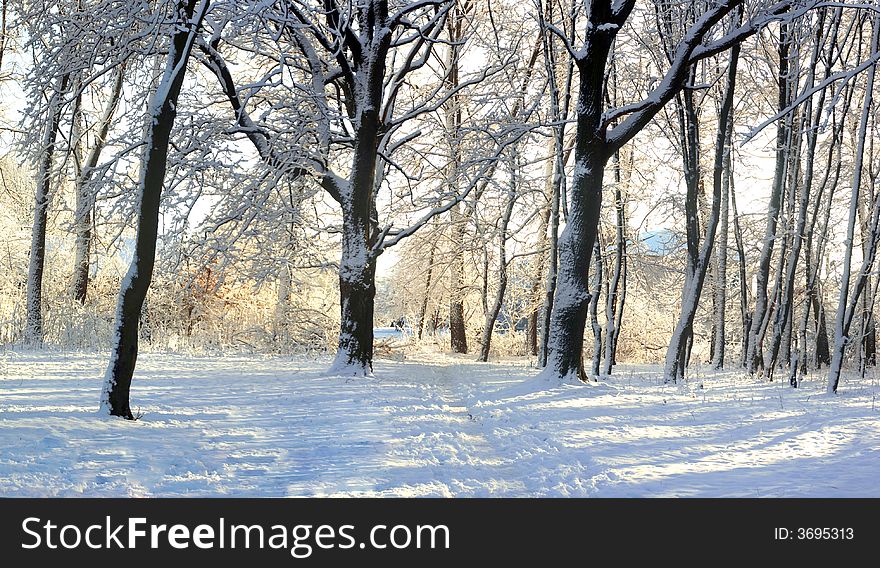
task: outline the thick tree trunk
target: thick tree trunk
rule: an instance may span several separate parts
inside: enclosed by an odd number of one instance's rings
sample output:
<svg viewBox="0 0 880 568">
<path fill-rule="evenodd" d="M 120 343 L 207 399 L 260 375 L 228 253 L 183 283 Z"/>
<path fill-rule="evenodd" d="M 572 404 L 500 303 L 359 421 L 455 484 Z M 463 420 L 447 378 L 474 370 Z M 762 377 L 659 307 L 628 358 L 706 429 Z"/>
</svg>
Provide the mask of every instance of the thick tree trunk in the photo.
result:
<svg viewBox="0 0 880 568">
<path fill-rule="evenodd" d="M 340 328 L 337 354 L 329 372 L 334 375 L 357 376 L 364 376 L 372 374 L 374 305 L 376 288 L 375 283 L 376 260 L 368 253 L 372 227 L 369 219 L 350 211 L 343 223 L 343 238 L 339 277 L 340 297 Z"/>
<path fill-rule="evenodd" d="M 583 338 L 589 300 L 588 271 L 597 234 L 600 214 L 604 169 L 612 154 L 645 127 L 661 108 L 685 86 L 688 68 L 693 64 L 691 57 L 710 29 L 740 3 L 733 0 L 714 5 L 687 31 L 675 52 L 674 63 L 658 86 L 640 106 L 611 130 L 603 119 L 606 71 L 609 54 L 615 35 L 630 15 L 634 2 L 609 3 L 592 0 L 585 5 L 589 20 L 584 39 L 583 48 L 574 55 L 580 77 L 576 118 L 575 163 L 569 197 L 567 222 L 559 243 L 559 277 L 550 324 L 547 365 L 540 378 L 551 384 L 586 379 L 582 366 Z"/>
<path fill-rule="evenodd" d="M 181 24 L 172 39 L 163 77 L 152 97 L 148 112 L 149 123 L 139 183 L 138 226 L 133 260 L 121 287 L 116 312 L 115 335 L 101 399 L 101 407 L 112 415 L 133 419 L 129 399 L 131 382 L 138 354 L 138 335 L 141 312 L 151 280 L 155 261 L 160 201 L 163 188 L 170 137 L 176 115 L 177 102 L 184 79 L 188 58 L 208 5 L 208 0 L 203 0 L 198 15 L 193 17 L 197 0 L 188 0 L 179 4 L 178 20 Z"/>
<path fill-rule="evenodd" d="M 67 74 L 58 79 L 55 92 L 51 95 L 41 149 L 42 153 L 36 183 L 34 216 L 26 293 L 26 318 L 24 334 L 24 344 L 31 346 L 41 346 L 43 341 L 42 294 L 43 277 L 45 265 L 46 237 L 48 218 L 48 208 L 54 155 L 61 114 L 60 99 L 68 89 L 69 75 Z"/>
<path fill-rule="evenodd" d="M 549 328 L 547 370 L 551 375 L 564 381 L 587 380 L 579 372 L 582 368 L 582 350 L 588 305 L 591 297 L 588 274 L 593 250 L 596 240 L 601 201 L 603 171 L 606 160 L 603 146 L 582 143 L 576 153 L 576 163 L 568 222 L 559 239 L 559 265 L 558 282 L 553 303 L 553 314 Z"/>
<path fill-rule="evenodd" d="M 375 69 L 372 76 L 379 86 L 371 85 L 368 94 L 373 102 L 361 111 L 360 122 L 355 143 L 352 169 L 347 190 L 342 195 L 342 211 L 343 217 L 342 248 L 339 273 L 340 301 L 340 328 L 338 350 L 329 373 L 340 375 L 366 376 L 372 374 L 374 307 L 376 289 L 375 280 L 377 256 L 372 249 L 377 237 L 377 221 L 375 217 L 374 188 L 378 155 L 380 85 L 384 74 Z"/>
</svg>

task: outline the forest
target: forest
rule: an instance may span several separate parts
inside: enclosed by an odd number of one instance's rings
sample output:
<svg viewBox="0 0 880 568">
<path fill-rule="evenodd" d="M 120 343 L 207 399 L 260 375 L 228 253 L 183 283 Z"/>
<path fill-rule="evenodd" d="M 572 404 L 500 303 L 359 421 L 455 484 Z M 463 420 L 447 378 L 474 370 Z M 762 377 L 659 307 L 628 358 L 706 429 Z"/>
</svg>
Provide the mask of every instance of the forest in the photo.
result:
<svg viewBox="0 0 880 568">
<path fill-rule="evenodd" d="M 742 441 L 765 432 L 753 413 L 798 412 L 773 427 L 840 444 L 862 437 L 852 491 L 872 491 L 866 480 L 878 473 L 876 400 L 878 257 L 880 240 L 880 103 L 875 96 L 880 44 L 880 6 L 866 0 L 4 0 L 0 41 L 0 390 L 0 423 L 30 431 L 50 454 L 65 435 L 38 430 L 69 411 L 101 432 L 118 432 L 120 421 L 92 423 L 94 411 L 143 423 L 223 410 L 236 430 L 235 404 L 249 404 L 268 421 L 289 419 L 284 383 L 296 374 L 297 401 L 315 408 L 307 423 L 331 436 L 359 407 L 429 400 L 468 432 L 502 416 L 518 427 L 538 419 L 540 396 L 571 429 L 560 448 L 579 435 L 570 408 L 602 409 L 629 395 L 651 413 L 680 400 L 682 417 L 714 393 L 723 398 L 704 424 L 752 424 Z M 581 494 L 584 470 L 560 473 L 575 455 L 559 449 L 543 482 L 513 492 Z M 18 471 L 0 491 L 25 492 L 36 479 Z M 522 447 L 504 436 L 489 444 L 513 456 Z M 88 468 L 86 493 L 100 493 L 102 474 Z M 482 493 L 450 482 L 440 494 Z M 752 487 L 749 480 L 722 478 L 719 487 Z M 411 425 L 383 440 L 426 434 Z M 346 444 L 334 454 L 361 464 Z M 314 483 L 279 492 L 321 492 Z M 535 402 L 532 414 L 510 400 Z M 398 480 L 378 492 L 398 495 Z M 324 489 L 359 492 L 358 484 Z M 342 407 L 323 400 L 333 390 Z M 163 491 L 155 479 L 143 491 Z M 16 460 L 32 455 L 20 444 Z"/>
</svg>

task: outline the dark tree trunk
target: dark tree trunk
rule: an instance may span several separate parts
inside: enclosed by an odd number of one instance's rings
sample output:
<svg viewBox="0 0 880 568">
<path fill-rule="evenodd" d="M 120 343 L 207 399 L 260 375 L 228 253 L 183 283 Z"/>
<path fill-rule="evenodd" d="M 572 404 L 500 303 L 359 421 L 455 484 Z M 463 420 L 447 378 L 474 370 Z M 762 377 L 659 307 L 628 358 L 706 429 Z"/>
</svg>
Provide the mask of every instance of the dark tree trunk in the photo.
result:
<svg viewBox="0 0 880 568">
<path fill-rule="evenodd" d="M 777 231 L 782 194 L 787 176 L 786 171 L 791 118 L 789 113 L 777 123 L 775 174 L 768 208 L 767 223 L 756 279 L 755 308 L 752 316 L 748 337 L 746 363 L 749 372 L 753 373 L 763 366 L 763 354 L 761 344 L 769 320 L 768 289 L 771 262 Z M 788 24 L 783 23 L 780 28 L 780 37 L 778 43 L 779 62 L 777 79 L 778 87 L 778 106 L 780 110 L 787 108 L 790 100 L 789 85 L 791 78 L 789 74 L 790 40 Z"/>
<path fill-rule="evenodd" d="M 621 291 L 622 286 L 624 258 L 626 253 L 626 238 L 625 234 L 626 214 L 626 206 L 623 194 L 620 158 L 620 151 L 613 155 L 615 188 L 614 192 L 616 224 L 615 231 L 615 253 L 613 263 L 613 270 L 608 279 L 608 290 L 605 309 L 606 316 L 604 356 L 604 364 L 602 368 L 602 375 L 607 376 L 611 375 L 615 362 L 616 342 L 619 332 L 617 328 L 619 320 L 618 311 L 622 310 L 622 302 L 625 298 Z"/>
<path fill-rule="evenodd" d="M 457 203 L 450 211 L 452 238 L 453 256 L 450 274 L 450 289 L 449 322 L 451 350 L 455 353 L 467 354 L 468 350 L 464 300 L 464 270 L 465 238 L 467 217 L 461 214 L 460 207 Z M 446 133 L 450 140 L 450 158 L 447 168 L 447 184 L 452 195 L 459 193 L 458 181 L 461 167 L 461 158 L 459 145 L 462 120 L 461 102 L 458 96 L 452 96 L 444 106 Z M 451 42 L 447 54 L 445 84 L 451 91 L 460 87 L 459 69 L 460 59 L 459 43 L 463 35 L 462 22 L 463 16 L 459 10 L 459 6 L 455 4 L 452 9 L 453 14 L 447 25 Z"/>
<path fill-rule="evenodd" d="M 67 74 L 58 79 L 56 90 L 50 97 L 50 101 L 43 139 L 42 154 L 36 181 L 34 219 L 30 252 L 28 276 L 26 290 L 26 323 L 24 333 L 24 342 L 31 346 L 41 346 L 43 341 L 42 287 L 45 264 L 45 255 L 49 197 L 55 148 L 61 114 L 60 99 L 68 89 L 69 76 Z"/>
<path fill-rule="evenodd" d="M 625 249 L 626 245 L 624 241 L 624 251 L 620 291 L 620 298 L 616 316 L 617 320 L 614 327 L 613 346 L 611 353 L 612 360 L 611 365 L 617 365 L 618 361 L 617 357 L 619 341 L 624 314 L 624 308 L 626 304 L 627 286 L 627 273 L 628 269 L 627 264 L 626 250 Z"/>
<path fill-rule="evenodd" d="M 865 366 L 876 366 L 876 327 L 874 318 L 872 313 L 868 312 L 865 317 L 865 330 L 863 340 L 864 360 Z"/>
<path fill-rule="evenodd" d="M 340 297 L 340 329 L 338 350 L 330 372 L 334 374 L 364 376 L 372 372 L 376 258 L 372 248 L 378 236 L 374 197 L 380 121 L 377 101 L 381 100 L 381 80 L 385 73 L 376 68 L 371 74 L 377 84 L 371 84 L 368 95 L 374 103 L 363 110 L 355 142 L 352 170 L 349 181 L 349 190 L 343 194 L 341 203 L 343 216 L 342 249 L 339 275 Z M 384 67 L 384 58 L 377 66 Z"/>
<path fill-rule="evenodd" d="M 599 300 L 603 283 L 603 259 L 598 238 L 594 250 L 594 264 L 593 287 L 591 293 L 589 304 L 589 313 L 593 336 L 593 348 L 591 374 L 595 378 L 599 378 L 603 344 L 602 329 L 598 319 L 598 308 Z"/>
<path fill-rule="evenodd" d="M 449 323 L 451 348 L 454 353 L 466 354 L 468 350 L 464 304 L 464 287 L 463 283 L 464 273 L 463 249 L 464 245 L 464 222 L 456 206 L 452 210 L 453 225 L 451 229 L 453 233 L 452 244 L 457 250 L 453 250 L 453 255 L 450 278 L 450 286 Z"/>
<path fill-rule="evenodd" d="M 430 295 L 435 252 L 435 244 L 432 242 L 429 255 L 427 272 L 426 276 L 425 289 L 417 320 L 417 338 L 420 339 L 422 338 Z"/>
<path fill-rule="evenodd" d="M 564 380 L 587 379 L 578 372 L 582 369 L 582 350 L 588 307 L 591 298 L 588 273 L 593 250 L 596 240 L 601 201 L 603 170 L 607 159 L 603 146 L 581 143 L 576 155 L 577 166 L 572 190 L 568 222 L 559 239 L 559 263 L 558 282 L 553 304 L 553 316 L 550 321 L 547 368 L 551 374 Z M 582 84 L 589 85 L 589 81 L 582 80 Z M 587 138 L 578 134 L 578 140 Z M 582 91 L 590 89 L 587 85 Z"/>
<path fill-rule="evenodd" d="M 360 216 L 343 222 L 343 248 L 339 278 L 340 296 L 340 329 L 337 355 L 330 370 L 331 374 L 363 376 L 372 373 L 374 305 L 376 288 L 375 283 L 376 258 L 366 258 L 363 254 L 368 236 L 371 232 L 371 224 Z"/>
<path fill-rule="evenodd" d="M 823 365 L 830 365 L 831 361 L 830 346 L 830 342 L 828 336 L 826 314 L 823 304 L 817 299 L 817 315 L 816 320 L 817 324 L 816 337 L 816 366 L 818 370 Z"/>
<path fill-rule="evenodd" d="M 590 297 L 588 272 L 597 235 L 601 204 L 604 169 L 612 154 L 645 127 L 663 106 L 685 86 L 688 70 L 694 63 L 694 52 L 712 27 L 740 3 L 729 1 L 714 5 L 687 32 L 676 50 L 674 63 L 658 86 L 637 109 L 610 130 L 603 117 L 606 71 L 610 49 L 617 31 L 626 23 L 635 2 L 615 2 L 591 0 L 585 5 L 589 21 L 584 35 L 583 48 L 573 54 L 580 78 L 576 118 L 575 163 L 570 190 L 566 226 L 559 240 L 559 277 L 551 316 L 547 364 L 541 378 L 553 383 L 586 379 L 582 366 L 584 329 Z"/>
<path fill-rule="evenodd" d="M 604 75 L 612 38 L 606 34 L 596 34 L 591 38 L 590 49 L 577 63 L 580 80 L 578 95 L 576 137 L 574 153 L 575 165 L 572 180 L 566 226 L 559 238 L 558 248 L 559 258 L 558 276 L 549 328 L 546 371 L 551 376 L 563 381 L 588 380 L 583 372 L 582 353 L 585 328 L 590 297 L 589 269 L 597 236 L 602 199 L 604 169 L 615 149 L 607 143 L 602 125 Z M 599 21 L 608 14 L 596 13 L 591 15 L 591 20 Z"/>
<path fill-rule="evenodd" d="M 751 313 L 749 309 L 749 283 L 746 268 L 747 262 L 744 249 L 743 234 L 736 202 L 736 197 L 731 168 L 728 172 L 728 184 L 730 191 L 730 203 L 734 220 L 734 235 L 738 259 L 739 293 L 739 298 L 741 322 L 741 338 L 740 365 L 744 368 L 747 364 L 747 353 L 748 333 L 751 326 Z"/>
<path fill-rule="evenodd" d="M 99 124 L 97 135 L 84 163 L 76 182 L 75 243 L 75 251 L 74 272 L 71 293 L 74 299 L 81 304 L 85 304 L 89 283 L 92 214 L 95 205 L 94 196 L 90 182 L 94 170 L 97 166 L 106 143 L 113 117 L 121 97 L 126 65 L 122 64 L 117 71 L 112 92 L 106 108 Z"/>
<path fill-rule="evenodd" d="M 188 0 L 178 5 L 178 21 L 181 25 L 173 36 L 164 76 L 152 98 L 148 113 L 149 121 L 144 155 L 141 170 L 138 228 L 133 261 L 122 284 L 117 305 L 114 343 L 102 395 L 102 407 L 112 415 L 133 419 L 129 399 L 131 382 L 138 355 L 138 336 L 141 313 L 153 272 L 158 233 L 159 209 L 167 163 L 171 132 L 175 121 L 177 104 L 193 42 L 192 36 L 197 33 L 207 8 L 208 0 L 204 0 L 197 18 L 192 20 L 197 0 Z"/>
<path fill-rule="evenodd" d="M 711 259 L 725 190 L 725 166 L 729 166 L 728 154 L 729 149 L 736 77 L 740 48 L 736 44 L 731 51 L 724 93 L 718 119 L 713 170 L 713 197 L 701 246 L 697 216 L 697 200 L 700 176 L 699 159 L 699 125 L 691 91 L 683 92 L 680 121 L 685 160 L 684 161 L 688 191 L 686 203 L 688 250 L 687 273 L 682 298 L 681 314 L 667 352 L 664 382 L 678 381 L 684 378 L 693 344 L 693 326 L 696 312 Z"/>
<path fill-rule="evenodd" d="M 487 311 L 485 324 L 482 338 L 480 355 L 478 361 L 487 362 L 489 356 L 492 336 L 495 324 L 501 309 L 508 284 L 508 264 L 506 247 L 509 236 L 508 230 L 517 196 L 516 165 L 515 161 L 511 159 L 511 174 L 506 206 L 503 213 L 499 229 L 499 276 L 498 286 L 493 304 Z"/>
<path fill-rule="evenodd" d="M 699 196 L 701 189 L 699 122 L 692 91 L 686 90 L 676 98 L 676 109 L 679 131 L 679 142 L 681 147 L 686 188 L 685 207 L 685 220 L 687 253 L 684 288 L 681 295 L 682 301 L 679 319 L 669 343 L 666 358 L 664 382 L 675 382 L 684 377 L 690 345 L 692 341 L 692 324 L 701 292 L 708 264 L 701 266 L 700 249 Z M 723 140 L 727 125 L 719 118 L 719 136 L 721 148 L 716 148 L 716 153 L 723 151 Z M 695 70 L 691 69 L 688 82 L 695 83 Z"/>
</svg>

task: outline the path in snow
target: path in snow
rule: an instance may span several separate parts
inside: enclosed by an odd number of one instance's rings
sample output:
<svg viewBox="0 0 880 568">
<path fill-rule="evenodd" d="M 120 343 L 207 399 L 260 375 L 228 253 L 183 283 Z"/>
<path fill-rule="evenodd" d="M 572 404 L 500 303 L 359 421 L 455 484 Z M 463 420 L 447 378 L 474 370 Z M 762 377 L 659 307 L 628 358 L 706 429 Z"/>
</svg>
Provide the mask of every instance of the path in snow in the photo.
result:
<svg viewBox="0 0 880 568">
<path fill-rule="evenodd" d="M 734 372 L 701 375 L 698 369 L 685 386 L 662 386 L 659 367 L 624 367 L 601 385 L 561 387 L 534 393 L 519 386 L 536 372 L 523 359 L 482 365 L 462 356 L 420 355 L 405 361 L 376 361 L 376 379 L 346 379 L 321 375 L 330 360 L 227 356 L 223 358 L 146 353 L 141 355 L 133 388 L 133 405 L 144 417 L 133 423 L 97 415 L 96 408 L 105 356 L 54 352 L 0 354 L 0 496 L 220 495 L 251 496 L 327 495 L 452 496 L 880 496 L 880 406 L 876 405 L 877 379 L 845 380 L 839 397 L 826 396 L 821 376 L 794 391 L 780 383 L 759 383 Z"/>
</svg>

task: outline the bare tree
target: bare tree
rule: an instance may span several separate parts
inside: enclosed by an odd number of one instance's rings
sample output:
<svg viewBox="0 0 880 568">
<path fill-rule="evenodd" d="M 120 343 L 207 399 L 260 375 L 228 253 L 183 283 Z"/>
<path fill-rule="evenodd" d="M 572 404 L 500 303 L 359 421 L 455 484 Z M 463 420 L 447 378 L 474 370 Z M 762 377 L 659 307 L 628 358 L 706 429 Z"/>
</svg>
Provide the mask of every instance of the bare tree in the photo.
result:
<svg viewBox="0 0 880 568">
<path fill-rule="evenodd" d="M 597 232 L 605 165 L 614 152 L 640 132 L 652 119 L 685 85 L 690 68 L 698 61 L 727 50 L 755 33 L 769 22 L 790 9 L 792 2 L 785 1 L 761 11 L 742 26 L 715 40 L 707 40 L 707 36 L 725 16 L 742 3 L 738 0 L 724 0 L 712 5 L 684 34 L 675 49 L 671 64 L 664 77 L 644 100 L 604 112 L 604 89 L 608 59 L 613 40 L 632 12 L 635 0 L 624 0 L 613 4 L 608 0 L 591 0 L 586 3 L 586 24 L 583 43 L 577 49 L 554 25 L 548 28 L 566 41 L 569 54 L 575 60 L 580 80 L 576 121 L 575 164 L 569 196 L 569 216 L 559 244 L 560 271 L 551 320 L 547 366 L 543 376 L 553 382 L 583 379 L 582 354 L 584 327 L 590 295 L 587 276 Z M 608 127 L 615 119 L 620 121 L 613 129 Z"/>
<path fill-rule="evenodd" d="M 737 43 L 731 50 L 716 136 L 713 175 L 713 195 L 710 215 L 706 222 L 705 233 L 701 246 L 699 242 L 696 204 L 699 179 L 699 166 L 696 113 L 688 90 L 683 93 L 684 103 L 681 124 L 688 126 L 683 137 L 684 147 L 691 156 L 685 162 L 688 192 L 687 200 L 688 256 L 680 316 L 667 351 L 664 378 L 665 382 L 675 382 L 684 377 L 688 355 L 688 342 L 692 340 L 694 319 L 709 265 L 719 221 L 725 173 L 725 156 L 729 151 L 733 104 L 740 47 Z"/>
<path fill-rule="evenodd" d="M 177 104 L 185 76 L 188 61 L 209 5 L 209 0 L 181 0 L 173 6 L 172 18 L 175 23 L 175 32 L 170 39 L 164 73 L 151 99 L 147 112 L 147 130 L 138 186 L 138 226 L 133 259 L 127 274 L 122 283 L 117 304 L 114 339 L 101 397 L 101 407 L 111 415 L 134 419 L 130 406 L 130 387 L 138 354 L 139 326 L 143 305 L 151 282 L 155 260 L 159 218 L 159 208 L 165 177 L 171 135 L 177 113 Z"/>
<path fill-rule="evenodd" d="M 59 77 L 54 91 L 49 94 L 49 102 L 47 106 L 47 119 L 44 130 L 40 161 L 36 181 L 35 204 L 26 295 L 26 305 L 27 309 L 24 340 L 27 345 L 38 346 L 42 344 L 43 336 L 42 296 L 46 249 L 46 236 L 48 217 L 49 196 L 52 182 L 53 162 L 63 106 L 61 100 L 68 90 L 70 74 Z"/>
<path fill-rule="evenodd" d="M 846 347 L 853 342 L 849 336 L 851 324 L 857 310 L 860 296 L 863 293 L 874 262 L 880 237 L 880 199 L 874 198 L 868 232 L 864 237 L 867 241 L 865 255 L 860 269 L 852 283 L 852 249 L 854 244 L 858 205 L 862 181 L 862 175 L 866 136 L 873 103 L 873 94 L 876 71 L 876 61 L 868 70 L 861 116 L 859 124 L 855 154 L 846 238 L 844 245 L 843 266 L 839 299 L 834 328 L 834 343 L 828 377 L 828 392 L 832 394 L 837 392 Z M 880 53 L 880 12 L 873 16 L 872 25 L 871 54 Z"/>
</svg>

